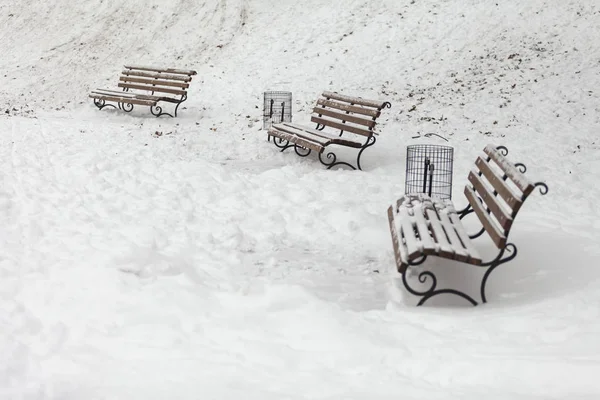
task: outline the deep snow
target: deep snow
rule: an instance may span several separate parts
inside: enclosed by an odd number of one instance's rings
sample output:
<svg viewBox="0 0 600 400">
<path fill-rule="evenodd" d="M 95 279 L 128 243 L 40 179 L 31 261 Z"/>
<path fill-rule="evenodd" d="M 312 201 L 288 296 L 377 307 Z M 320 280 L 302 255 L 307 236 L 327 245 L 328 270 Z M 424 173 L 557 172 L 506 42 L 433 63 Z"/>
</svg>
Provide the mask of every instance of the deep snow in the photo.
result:
<svg viewBox="0 0 600 400">
<path fill-rule="evenodd" d="M 90 1 L 0 2 L 0 63 L 2 67 L 0 141 L 0 399 L 302 399 L 450 399 L 598 398 L 600 365 L 600 273 L 599 138 L 600 6 L 593 0 L 482 1 L 478 0 L 290 1 Z M 441 298 L 428 307 L 414 308 L 415 300 L 399 290 L 385 211 L 403 193 L 406 144 L 447 143 L 455 148 L 454 195 L 457 206 L 463 206 L 462 188 L 476 155 L 489 143 L 507 145 L 510 159 L 526 163 L 530 179 L 546 181 L 551 191 L 545 196 L 533 194 L 521 211 L 510 235 L 520 251 L 517 259 L 493 272 L 485 307 L 457 307 L 452 299 Z M 392 102 L 380 119 L 378 143 L 363 158 L 364 171 L 326 170 L 316 161 L 277 151 L 261 129 L 262 93 L 266 90 L 292 90 L 295 122 L 308 122 L 311 105 L 323 89 Z M 114 86 L 122 65 L 130 62 L 196 69 L 189 100 L 177 119 L 156 119 L 142 106 L 130 114 L 96 109 L 87 95 L 90 88 Z M 479 272 L 461 264 L 439 262 L 447 281 L 473 291 Z"/>
</svg>

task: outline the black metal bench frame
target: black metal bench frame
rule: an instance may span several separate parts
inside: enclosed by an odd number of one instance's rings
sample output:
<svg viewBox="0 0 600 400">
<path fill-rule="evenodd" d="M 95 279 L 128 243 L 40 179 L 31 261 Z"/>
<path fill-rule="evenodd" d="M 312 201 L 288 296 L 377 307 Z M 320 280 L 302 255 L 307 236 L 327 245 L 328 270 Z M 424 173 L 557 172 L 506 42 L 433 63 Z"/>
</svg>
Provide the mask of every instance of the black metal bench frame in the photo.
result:
<svg viewBox="0 0 600 400">
<path fill-rule="evenodd" d="M 481 282 L 480 290 L 481 302 L 486 304 L 487 300 L 485 289 L 488 279 L 495 268 L 512 260 L 517 256 L 517 248 L 515 244 L 507 242 L 508 235 L 514 219 L 521 205 L 536 187 L 542 195 L 548 194 L 548 186 L 542 182 L 530 183 L 523 175 L 527 169 L 523 163 L 516 163 L 510 168 L 507 163 L 503 174 L 496 177 L 504 183 L 509 179 L 518 179 L 523 191 L 510 216 L 510 221 L 504 220 L 505 225 L 504 233 L 500 239 L 495 242 L 498 249 L 497 255 L 490 260 L 485 262 L 473 255 L 462 256 L 446 254 L 445 255 L 426 247 L 420 252 L 416 251 L 411 254 L 401 254 L 401 246 L 406 244 L 399 236 L 396 228 L 394 216 L 403 206 L 399 203 L 416 200 L 405 196 L 400 199 L 394 211 L 394 206 L 388 207 L 388 217 L 398 272 L 402 274 L 402 282 L 408 292 L 415 296 L 421 297 L 417 305 L 420 306 L 433 297 L 443 294 L 450 294 L 458 296 L 466 300 L 475 306 L 479 303 L 471 296 L 458 290 L 449 288 L 438 288 L 438 279 L 433 271 L 423 271 L 418 274 L 418 281 L 422 284 L 429 282 L 429 287 L 423 290 L 414 288 L 407 279 L 408 269 L 423 264 L 431 256 L 453 259 L 486 269 Z M 491 236 L 491 228 L 489 224 L 492 215 L 500 215 L 497 209 L 499 191 L 495 188 L 503 186 L 500 182 L 495 182 L 493 190 L 481 186 L 483 172 L 480 168 L 476 173 L 474 169 L 469 176 L 469 181 L 474 185 L 465 187 L 465 193 L 470 203 L 462 210 L 449 212 L 458 216 L 459 221 L 455 221 L 459 226 L 455 225 L 459 230 L 464 228 L 460 221 L 468 215 L 475 213 L 482 224 L 482 228 L 474 234 L 466 234 L 468 238 L 457 235 L 462 242 L 465 250 L 471 245 L 470 240 L 475 239 L 487 233 Z M 485 176 L 495 180 L 483 163 L 489 163 L 493 159 L 498 160 L 502 163 L 507 162 L 504 158 L 508 153 L 507 147 L 501 146 L 496 147 L 489 145 L 484 149 L 485 153 L 476 161 L 476 165 L 486 169 Z M 453 207 L 451 200 L 439 201 L 431 199 L 425 194 L 415 195 L 417 204 L 424 199 L 430 200 L 434 205 L 435 213 L 439 214 L 446 207 Z M 432 236 L 434 238 L 433 229 L 430 225 Z M 413 233 L 418 236 L 418 229 Z M 448 232 L 446 226 L 443 231 Z M 444 240 L 449 239 L 449 234 Z"/>
<path fill-rule="evenodd" d="M 329 169 L 338 166 L 346 166 L 352 169 L 363 170 L 360 161 L 364 151 L 375 144 L 377 134 L 373 129 L 382 110 L 391 107 L 391 103 L 384 101 L 377 101 L 348 96 L 331 92 L 323 92 L 322 98 L 318 100 L 310 120 L 316 123 L 315 129 L 296 124 L 288 123 L 273 124 L 268 131 L 268 142 L 273 136 L 273 142 L 282 152 L 293 147 L 295 153 L 301 157 L 308 157 L 314 150 L 318 155 L 319 161 Z M 355 165 L 342 161 L 338 161 L 338 156 L 331 150 L 323 157 L 324 149 L 330 145 L 337 145 L 359 149 Z M 354 133 L 356 137 L 365 137 L 364 142 L 341 137 L 345 132 Z M 338 132 L 323 131 L 327 127 Z M 351 125 L 356 122 L 363 126 Z M 327 117 L 336 118 L 339 120 L 332 120 Z M 363 116 L 371 116 L 370 120 Z M 349 120 L 343 119 L 344 114 Z"/>
<path fill-rule="evenodd" d="M 118 91 L 110 89 L 100 89 L 92 90 L 89 97 L 93 99 L 94 105 L 101 110 L 106 107 L 112 107 L 129 113 L 134 109 L 134 105 L 140 105 L 149 106 L 151 114 L 157 117 L 165 115 L 176 118 L 178 109 L 188 98 L 187 91 L 193 75 L 196 75 L 196 71 L 170 68 L 160 68 L 125 65 L 118 85 L 123 91 Z M 158 105 L 159 101 L 175 104 L 173 114 L 163 111 L 162 107 Z M 156 96 L 154 92 L 168 93 L 180 96 L 178 97 Z M 151 94 L 133 93 L 129 89 L 140 90 Z M 107 103 L 107 101 L 115 102 L 116 104 Z"/>
</svg>

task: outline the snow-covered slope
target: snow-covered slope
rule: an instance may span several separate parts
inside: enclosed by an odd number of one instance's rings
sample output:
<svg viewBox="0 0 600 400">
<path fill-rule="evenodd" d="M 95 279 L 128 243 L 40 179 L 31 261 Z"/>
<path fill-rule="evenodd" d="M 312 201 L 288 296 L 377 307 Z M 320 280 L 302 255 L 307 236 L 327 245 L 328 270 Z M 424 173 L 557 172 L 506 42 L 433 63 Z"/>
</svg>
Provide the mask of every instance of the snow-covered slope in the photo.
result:
<svg viewBox="0 0 600 400">
<path fill-rule="evenodd" d="M 375 2 L 352 0 L 85 1 L 0 2 L 0 107 L 0 399 L 283 399 L 319 398 L 324 399 L 466 399 L 597 398 L 600 394 L 599 292 L 600 176 L 599 98 L 600 76 L 600 6 L 593 0 L 568 1 L 390 0 Z M 454 197 L 463 206 L 462 189 L 474 159 L 487 143 L 507 145 L 510 159 L 527 164 L 529 177 L 549 184 L 548 196 L 532 195 L 510 233 L 520 252 L 516 260 L 492 273 L 487 306 L 463 309 L 444 297 L 421 309 L 398 288 L 385 209 L 404 192 L 405 145 L 415 143 L 449 144 L 455 148 Z M 365 153 L 362 172 L 323 169 L 317 161 L 277 152 L 261 129 L 262 93 L 267 90 L 290 90 L 294 97 L 294 122 L 306 122 L 316 97 L 323 89 L 390 101 L 393 107 L 382 114 L 377 145 Z M 188 101 L 177 119 L 155 119 L 141 106 L 129 114 L 96 109 L 86 95 L 91 88 L 115 85 L 121 66 L 130 62 L 196 69 Z M 438 264 L 461 289 L 474 292 L 478 270 L 447 262 Z"/>
</svg>

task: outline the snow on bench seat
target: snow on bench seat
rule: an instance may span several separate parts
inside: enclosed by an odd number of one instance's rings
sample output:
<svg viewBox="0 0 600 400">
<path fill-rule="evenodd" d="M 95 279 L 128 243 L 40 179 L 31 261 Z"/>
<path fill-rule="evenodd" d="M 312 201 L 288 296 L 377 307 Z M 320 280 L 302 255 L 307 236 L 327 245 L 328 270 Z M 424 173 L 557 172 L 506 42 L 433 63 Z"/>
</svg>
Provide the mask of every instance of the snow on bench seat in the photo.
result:
<svg viewBox="0 0 600 400">
<path fill-rule="evenodd" d="M 389 206 L 388 215 L 398 271 L 404 273 L 410 262 L 427 255 L 433 255 L 477 265 L 481 264 L 482 258 L 471 242 L 453 205 L 450 200 L 436 201 L 423 194 L 410 194 L 400 198 L 395 206 Z"/>
</svg>

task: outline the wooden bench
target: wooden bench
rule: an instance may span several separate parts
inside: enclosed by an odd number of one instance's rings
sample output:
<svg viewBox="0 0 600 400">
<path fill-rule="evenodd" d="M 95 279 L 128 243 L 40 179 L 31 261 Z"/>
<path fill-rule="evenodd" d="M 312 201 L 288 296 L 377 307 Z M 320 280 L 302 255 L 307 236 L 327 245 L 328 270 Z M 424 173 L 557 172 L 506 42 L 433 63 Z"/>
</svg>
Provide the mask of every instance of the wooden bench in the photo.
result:
<svg viewBox="0 0 600 400">
<path fill-rule="evenodd" d="M 104 89 L 95 89 L 89 95 L 99 109 L 109 106 L 120 109 L 126 112 L 131 112 L 135 105 L 149 106 L 152 114 L 158 117 L 163 115 L 174 116 L 169 113 L 163 112 L 162 107 L 156 104 L 163 102 L 175 104 L 174 115 L 176 117 L 179 106 L 187 99 L 187 92 L 193 75 L 196 75 L 196 71 L 170 68 L 160 68 L 125 65 L 117 86 L 122 90 Z M 117 106 L 106 102 L 116 102 Z"/>
<path fill-rule="evenodd" d="M 532 183 L 524 175 L 526 168 L 522 163 L 512 164 L 506 158 L 508 152 L 505 147 L 488 145 L 476 160 L 474 168 L 469 172 L 468 181 L 464 191 L 468 205 L 458 212 L 450 200 L 441 201 L 433 199 L 424 194 L 408 194 L 399 199 L 396 204 L 388 207 L 388 217 L 397 269 L 402 276 L 403 284 L 411 294 L 421 297 L 418 305 L 439 294 L 453 294 L 462 297 L 477 306 L 477 302 L 470 296 L 454 289 L 438 289 L 436 275 L 430 271 L 421 272 L 418 277 L 421 284 L 431 278 L 431 286 L 425 290 L 419 290 L 412 287 L 407 280 L 407 270 L 412 266 L 421 265 L 429 255 L 458 261 L 487 269 L 482 280 L 480 290 L 482 303 L 486 303 L 485 287 L 489 275 L 496 267 L 513 259 L 517 253 L 517 247 L 512 243 L 508 243 L 508 236 L 518 211 L 536 186 L 544 196 L 549 189 L 544 182 Z M 499 252 L 491 261 L 484 261 L 472 240 L 484 234 L 487 234 Z M 474 234 L 468 234 L 461 220 L 472 212 L 476 215 L 482 228 Z"/>
<path fill-rule="evenodd" d="M 355 169 L 361 169 L 360 158 L 364 150 L 376 142 L 374 127 L 382 109 L 391 107 L 390 102 L 370 100 L 342 95 L 337 93 L 324 92 L 313 109 L 311 121 L 317 124 L 315 128 L 289 123 L 283 123 L 273 124 L 268 131 L 268 141 L 273 136 L 273 143 L 283 151 L 292 147 L 299 156 L 306 157 L 313 151 L 317 153 L 321 163 L 330 168 L 339 165 L 345 165 Z M 336 145 L 359 149 L 357 157 L 356 167 L 346 162 L 337 161 L 337 156 L 332 152 L 328 152 L 325 161 L 322 156 L 325 148 L 331 145 Z"/>
</svg>

